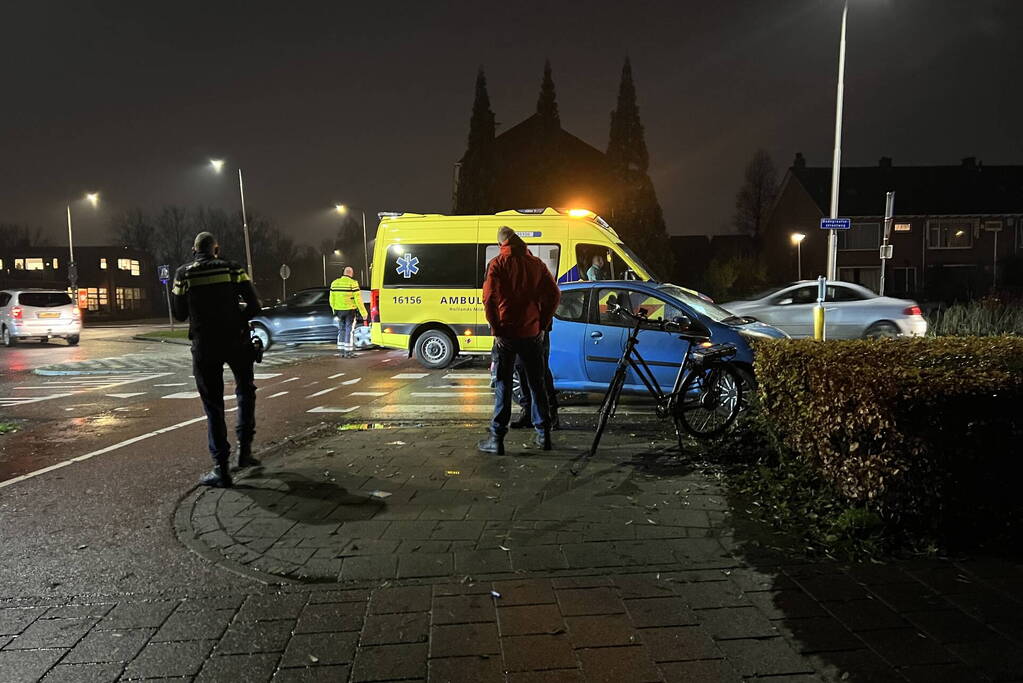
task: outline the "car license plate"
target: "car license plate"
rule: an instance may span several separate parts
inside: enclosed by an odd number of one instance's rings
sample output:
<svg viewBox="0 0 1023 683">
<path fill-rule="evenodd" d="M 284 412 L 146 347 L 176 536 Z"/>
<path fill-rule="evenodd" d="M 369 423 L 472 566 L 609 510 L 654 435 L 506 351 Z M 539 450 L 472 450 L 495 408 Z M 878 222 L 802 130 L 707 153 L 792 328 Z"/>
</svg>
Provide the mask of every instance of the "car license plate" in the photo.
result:
<svg viewBox="0 0 1023 683">
<path fill-rule="evenodd" d="M 38 318 L 59 318 L 61 313 L 57 312 L 43 312 L 38 314 Z"/>
</svg>

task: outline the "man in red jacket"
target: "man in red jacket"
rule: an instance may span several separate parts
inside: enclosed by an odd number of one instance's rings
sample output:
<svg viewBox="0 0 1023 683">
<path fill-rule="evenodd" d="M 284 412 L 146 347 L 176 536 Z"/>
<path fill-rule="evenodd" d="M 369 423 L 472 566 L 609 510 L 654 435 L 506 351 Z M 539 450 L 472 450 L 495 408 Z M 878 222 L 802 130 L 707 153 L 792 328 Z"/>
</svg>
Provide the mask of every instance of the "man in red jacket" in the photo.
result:
<svg viewBox="0 0 1023 683">
<path fill-rule="evenodd" d="M 504 226 L 497 231 L 501 253 L 489 263 L 483 289 L 483 298 L 486 315 L 495 339 L 493 355 L 496 366 L 495 407 L 488 438 L 479 442 L 478 449 L 483 452 L 504 455 L 504 441 L 511 415 L 513 371 L 516 357 L 520 358 L 526 369 L 528 389 L 531 395 L 532 422 L 536 432 L 535 444 L 544 450 L 551 450 L 549 402 L 544 383 L 544 333 L 549 327 L 560 299 L 560 290 L 544 263 L 529 252 L 525 244 L 510 227 Z"/>
</svg>

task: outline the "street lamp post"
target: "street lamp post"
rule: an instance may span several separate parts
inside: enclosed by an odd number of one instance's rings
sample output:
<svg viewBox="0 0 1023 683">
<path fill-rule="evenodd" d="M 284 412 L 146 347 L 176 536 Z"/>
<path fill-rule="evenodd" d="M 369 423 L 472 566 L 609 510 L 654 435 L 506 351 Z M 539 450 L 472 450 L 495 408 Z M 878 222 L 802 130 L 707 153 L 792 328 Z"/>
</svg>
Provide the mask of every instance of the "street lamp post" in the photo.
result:
<svg viewBox="0 0 1023 683">
<path fill-rule="evenodd" d="M 802 281 L 801 260 L 801 242 L 805 239 L 806 235 L 802 233 L 792 233 L 790 236 L 791 242 L 797 247 L 797 280 Z"/>
<path fill-rule="evenodd" d="M 250 237 L 247 222 L 247 217 L 245 203 L 243 173 L 240 167 L 238 173 L 240 200 L 243 225 L 243 231 L 246 255 L 247 269 L 250 280 L 254 278 L 251 251 Z M 225 161 L 220 159 L 211 159 L 210 164 L 216 173 L 221 173 L 225 165 Z"/>
<path fill-rule="evenodd" d="M 327 272 L 326 268 L 327 264 L 327 253 L 322 254 L 323 266 L 323 284 L 326 288 L 327 284 Z M 334 250 L 332 255 L 338 256 L 342 255 L 340 250 Z"/>
<path fill-rule="evenodd" d="M 362 220 L 362 224 L 364 243 L 364 262 L 365 268 L 364 273 L 364 277 L 368 280 L 370 272 L 369 270 L 368 249 L 368 244 L 366 218 L 365 210 L 360 208 Z M 334 207 L 338 213 L 343 215 L 347 213 L 348 207 L 344 204 L 338 204 Z M 351 207 L 355 209 L 359 207 Z"/>
<path fill-rule="evenodd" d="M 840 177 L 841 149 L 842 120 L 843 112 L 847 17 L 848 11 L 848 0 L 846 0 L 843 8 L 839 54 L 838 80 L 837 86 L 835 132 L 830 209 L 830 218 L 838 218 L 839 181 Z M 828 243 L 826 275 L 829 280 L 837 280 L 837 231 L 832 229 L 828 231 Z"/>
<path fill-rule="evenodd" d="M 77 268 L 74 257 L 73 242 L 72 214 L 71 209 L 71 202 L 69 201 L 66 206 L 66 210 L 68 233 L 69 261 L 68 270 L 69 284 L 72 291 L 77 292 Z M 99 197 L 99 193 L 86 193 L 85 198 L 94 208 L 98 206 Z"/>
</svg>

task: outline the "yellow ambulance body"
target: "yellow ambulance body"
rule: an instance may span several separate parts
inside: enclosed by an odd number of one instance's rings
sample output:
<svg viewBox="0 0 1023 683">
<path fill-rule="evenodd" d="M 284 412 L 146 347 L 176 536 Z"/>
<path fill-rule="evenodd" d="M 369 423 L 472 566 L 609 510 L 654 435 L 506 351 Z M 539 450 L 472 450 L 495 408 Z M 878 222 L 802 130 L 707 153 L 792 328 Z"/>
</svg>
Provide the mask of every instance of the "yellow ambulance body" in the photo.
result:
<svg viewBox="0 0 1023 683">
<path fill-rule="evenodd" d="M 459 354 L 489 353 L 494 341 L 483 309 L 482 290 L 487 264 L 500 251 L 495 237 L 500 226 L 512 227 L 532 252 L 544 261 L 559 283 L 584 280 L 595 255 L 602 255 L 605 264 L 600 279 L 652 279 L 651 272 L 603 219 L 587 209 L 547 209 L 507 210 L 494 215 L 460 216 L 412 214 L 382 214 L 376 237 L 372 273 L 372 342 L 380 347 L 405 349 L 427 368 L 444 368 Z"/>
</svg>

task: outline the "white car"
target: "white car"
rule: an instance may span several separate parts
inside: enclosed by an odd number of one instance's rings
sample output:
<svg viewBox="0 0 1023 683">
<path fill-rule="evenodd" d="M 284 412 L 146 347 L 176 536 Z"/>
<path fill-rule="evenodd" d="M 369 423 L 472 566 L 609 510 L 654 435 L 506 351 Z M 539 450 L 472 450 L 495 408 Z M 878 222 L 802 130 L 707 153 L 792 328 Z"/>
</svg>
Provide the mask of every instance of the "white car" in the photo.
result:
<svg viewBox="0 0 1023 683">
<path fill-rule="evenodd" d="M 913 301 L 879 296 L 861 285 L 843 282 L 828 282 L 824 305 L 826 334 L 827 339 L 840 339 L 906 336 L 921 336 L 926 334 L 928 325 L 919 306 Z M 748 299 L 720 304 L 723 308 L 738 316 L 749 316 L 783 330 L 792 337 L 813 337 L 813 313 L 818 293 L 817 281 L 801 281 L 768 290 Z"/>
<path fill-rule="evenodd" d="M 57 337 L 65 339 L 69 345 L 75 345 L 79 343 L 82 326 L 81 312 L 66 291 L 56 290 L 31 289 L 11 289 L 0 291 L 0 338 L 4 346 L 11 347 L 20 340 L 35 338 L 45 342 L 51 338 Z"/>
</svg>

